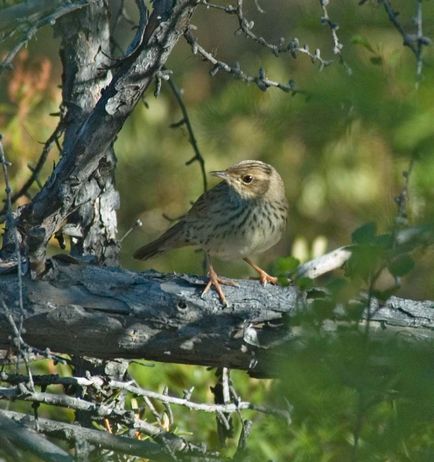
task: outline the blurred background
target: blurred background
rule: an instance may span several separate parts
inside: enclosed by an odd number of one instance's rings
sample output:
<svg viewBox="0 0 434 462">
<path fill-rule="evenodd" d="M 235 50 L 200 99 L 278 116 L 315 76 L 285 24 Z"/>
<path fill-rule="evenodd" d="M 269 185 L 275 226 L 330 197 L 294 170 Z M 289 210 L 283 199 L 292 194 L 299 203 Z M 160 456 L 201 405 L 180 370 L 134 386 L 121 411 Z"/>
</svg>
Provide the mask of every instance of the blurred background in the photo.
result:
<svg viewBox="0 0 434 462">
<path fill-rule="evenodd" d="M 282 37 L 299 39 L 300 46 L 307 45 L 313 54 L 318 47 L 323 59 L 335 61 L 322 70 L 305 55 L 275 57 L 272 53 L 236 32 L 238 25 L 236 18 L 221 11 L 199 8 L 193 19 L 201 45 L 232 66 L 238 61 L 246 74 L 255 75 L 262 66 L 270 79 L 286 83 L 290 78 L 302 93 L 293 96 L 273 88 L 264 93 L 254 85 L 246 85 L 221 71 L 214 77 L 209 76 L 210 65 L 193 55 L 188 44 L 181 40 L 168 62 L 174 80 L 182 92 L 207 171 L 224 168 L 242 159 L 260 159 L 275 166 L 285 181 L 290 208 L 289 228 L 281 243 L 259 260 L 268 266 L 276 257 L 292 254 L 302 261 L 350 242 L 351 231 L 367 222 L 376 222 L 380 231 L 389 231 L 394 224 L 397 209 L 394 199 L 404 186 L 403 171 L 407 169 L 411 158 L 417 159 L 410 180 L 409 218 L 411 224 L 432 221 L 434 205 L 434 158 L 433 154 L 434 112 L 433 47 L 425 47 L 422 78 L 416 90 L 416 60 L 410 50 L 402 45 L 402 38 L 391 25 L 382 7 L 375 2 L 335 4 L 329 5 L 329 15 L 339 27 L 337 31 L 346 65 L 334 54 L 330 28 L 320 21 L 322 14 L 319 1 L 293 1 L 289 2 L 267 1 L 263 15 L 250 3 L 245 14 L 255 22 L 254 31 L 274 44 Z M 117 181 L 121 196 L 119 215 L 119 237 L 140 217 L 144 226 L 123 241 L 121 255 L 122 265 L 135 269 L 202 273 L 202 257 L 189 248 L 174 251 L 145 263 L 134 261 L 130 256 L 136 248 L 156 237 L 171 224 L 162 214 L 175 218 L 183 214 L 204 190 L 198 162 L 185 166 L 193 154 L 185 128 L 169 128 L 183 116 L 168 86 L 164 82 L 158 99 L 149 91 L 124 126 L 115 146 L 118 158 Z M 60 101 L 58 43 L 50 28 L 44 28 L 17 57 L 12 71 L 2 73 L 0 92 L 0 124 L 7 153 L 13 164 L 11 174 L 14 190 L 20 187 L 29 175 L 28 165 L 34 165 L 42 143 L 55 127 L 56 119 L 48 114 L 57 112 Z M 427 251 L 418 261 L 417 269 L 403 282 L 402 295 L 414 298 L 433 298 L 432 251 Z M 401 1 L 394 5 L 406 30 L 414 31 L 415 2 Z M 228 276 L 245 277 L 254 275 L 243 262 L 217 262 L 217 268 Z M 125 48 L 133 33 L 131 25 L 121 20 L 115 36 L 119 45 Z M 424 1 L 424 35 L 431 36 L 434 28 L 432 3 Z M 57 158 L 57 152 L 53 151 L 43 173 L 48 174 Z M 127 11 L 133 19 L 136 12 L 132 1 Z M 209 177 L 209 185 L 213 186 L 217 179 Z"/>
<path fill-rule="evenodd" d="M 200 44 L 231 66 L 238 62 L 245 72 L 254 76 L 262 66 L 270 79 L 283 82 L 293 80 L 300 93 L 293 96 L 274 88 L 262 93 L 255 85 L 247 85 L 220 71 L 214 78 L 209 75 L 210 65 L 191 53 L 190 46 L 181 39 L 167 65 L 182 93 L 207 170 L 224 169 L 242 159 L 258 159 L 274 165 L 283 177 L 290 206 L 289 227 L 281 243 L 257 261 L 270 269 L 276 257 L 292 255 L 303 261 L 351 242 L 351 233 L 366 222 L 375 222 L 380 233 L 392 230 L 398 213 L 395 198 L 404 187 L 403 173 L 415 159 L 409 182 L 408 212 L 410 225 L 434 221 L 434 87 L 433 46 L 425 47 L 422 77 L 417 85 L 415 58 L 389 20 L 380 2 L 329 2 L 328 13 L 337 25 L 345 66 L 334 53 L 331 30 L 320 21 L 322 14 L 319 0 L 266 1 L 260 3 L 266 13 L 261 14 L 250 1 L 245 14 L 255 22 L 254 31 L 272 43 L 297 37 L 302 45 L 307 44 L 312 52 L 319 48 L 323 58 L 335 61 L 322 70 L 304 54 L 276 56 L 236 31 L 239 27 L 235 16 L 200 7 L 192 20 Z M 121 265 L 135 270 L 155 269 L 162 271 L 203 273 L 202 256 L 187 247 L 146 262 L 133 261 L 132 251 L 161 234 L 171 224 L 163 215 L 174 218 L 181 216 L 204 190 L 199 163 L 185 164 L 194 155 L 185 128 L 169 128 L 183 117 L 168 85 L 164 83 L 157 99 L 150 90 L 123 127 L 115 146 L 118 162 L 116 177 L 121 199 L 119 214 L 119 238 L 140 218 L 144 225 L 122 241 Z M 57 41 L 50 28 L 44 28 L 18 56 L 11 71 L 1 74 L 0 97 L 0 127 L 7 155 L 13 164 L 10 170 L 13 189 L 19 188 L 30 174 L 28 165 L 34 165 L 44 142 L 55 127 L 60 97 L 60 66 Z M 297 382 L 286 381 L 291 402 L 300 398 L 298 410 L 305 405 L 318 419 L 314 432 L 305 421 L 291 427 L 291 437 L 279 425 L 262 421 L 252 439 L 258 451 L 256 460 L 350 460 L 343 447 L 352 443 L 337 423 L 353 418 L 344 413 L 332 413 L 325 403 L 330 404 L 340 386 L 350 390 L 335 377 L 322 382 L 323 374 L 312 381 L 305 364 L 314 364 L 315 356 L 292 360 Z M 148 387 L 168 382 L 173 391 L 196 384 L 202 391 L 196 396 L 211 399 L 207 386 L 213 379 L 213 373 L 202 368 L 167 365 L 149 368 L 133 364 L 131 371 Z M 417 254 L 415 269 L 404 278 L 398 295 L 414 299 L 434 299 L 434 279 L 433 250 L 429 248 Z M 234 376 L 240 392 L 250 399 L 273 399 L 273 382 L 251 380 L 238 371 Z M 182 419 L 179 431 L 207 432 L 210 442 L 215 438 L 214 424 L 191 415 Z M 418 1 L 394 1 L 405 30 L 415 31 L 414 17 Z M 216 262 L 216 270 L 228 277 L 250 277 L 252 272 L 243 262 Z M 434 37 L 434 2 L 423 1 L 423 34 Z M 122 20 L 115 37 L 124 50 L 134 32 L 129 24 Z M 359 460 L 433 460 L 428 450 L 415 458 L 368 458 Z M 47 177 L 59 154 L 53 150 L 43 172 Z M 287 444 L 285 450 L 276 449 L 272 440 L 278 433 Z M 382 408 L 378 410 L 378 424 L 369 428 L 373 436 L 381 426 Z M 358 407 L 360 403 L 343 393 L 345 405 Z M 136 14 L 133 1 L 126 6 L 133 19 Z M 314 387 L 297 396 L 308 382 Z M 217 179 L 208 177 L 210 187 Z M 426 434 L 434 435 L 432 425 Z M 0 177 L 0 190 L 5 189 Z M 383 447 L 383 455 L 391 448 Z"/>
</svg>

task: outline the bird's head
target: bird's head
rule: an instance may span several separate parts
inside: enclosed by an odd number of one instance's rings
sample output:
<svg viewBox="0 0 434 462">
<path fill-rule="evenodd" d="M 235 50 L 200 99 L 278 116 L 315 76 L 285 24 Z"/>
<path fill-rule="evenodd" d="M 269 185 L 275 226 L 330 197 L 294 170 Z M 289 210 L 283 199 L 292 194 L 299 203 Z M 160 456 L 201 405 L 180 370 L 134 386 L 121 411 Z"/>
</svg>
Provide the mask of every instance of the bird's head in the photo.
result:
<svg viewBox="0 0 434 462">
<path fill-rule="evenodd" d="M 263 162 L 254 160 L 244 160 L 222 171 L 214 171 L 210 173 L 222 179 L 243 199 L 257 199 L 269 197 L 272 199 L 275 194 L 279 195 L 283 194 L 283 183 L 281 177 L 273 167 Z"/>
</svg>

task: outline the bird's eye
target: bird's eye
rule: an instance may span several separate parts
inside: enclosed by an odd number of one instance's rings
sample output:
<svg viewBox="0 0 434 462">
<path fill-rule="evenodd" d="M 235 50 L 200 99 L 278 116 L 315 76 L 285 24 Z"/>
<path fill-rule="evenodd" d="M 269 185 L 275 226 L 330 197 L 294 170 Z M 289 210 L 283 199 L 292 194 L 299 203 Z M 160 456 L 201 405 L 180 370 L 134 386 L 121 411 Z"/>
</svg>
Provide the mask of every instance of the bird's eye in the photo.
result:
<svg viewBox="0 0 434 462">
<path fill-rule="evenodd" d="M 251 175 L 246 175 L 242 177 L 242 181 L 246 184 L 248 184 L 252 182 L 253 178 Z"/>
</svg>

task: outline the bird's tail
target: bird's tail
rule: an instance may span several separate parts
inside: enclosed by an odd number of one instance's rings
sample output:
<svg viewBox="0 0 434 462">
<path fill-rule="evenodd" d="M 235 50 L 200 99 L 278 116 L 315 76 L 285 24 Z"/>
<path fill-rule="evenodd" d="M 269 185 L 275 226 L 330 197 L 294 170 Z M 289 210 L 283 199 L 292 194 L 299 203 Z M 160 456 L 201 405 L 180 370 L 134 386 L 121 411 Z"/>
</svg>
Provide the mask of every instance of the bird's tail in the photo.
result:
<svg viewBox="0 0 434 462">
<path fill-rule="evenodd" d="M 144 260 L 148 259 L 162 253 L 166 251 L 183 245 L 182 240 L 178 238 L 180 238 L 182 227 L 182 222 L 178 222 L 157 239 L 143 246 L 135 251 L 134 255 L 133 255 L 135 259 Z"/>
</svg>

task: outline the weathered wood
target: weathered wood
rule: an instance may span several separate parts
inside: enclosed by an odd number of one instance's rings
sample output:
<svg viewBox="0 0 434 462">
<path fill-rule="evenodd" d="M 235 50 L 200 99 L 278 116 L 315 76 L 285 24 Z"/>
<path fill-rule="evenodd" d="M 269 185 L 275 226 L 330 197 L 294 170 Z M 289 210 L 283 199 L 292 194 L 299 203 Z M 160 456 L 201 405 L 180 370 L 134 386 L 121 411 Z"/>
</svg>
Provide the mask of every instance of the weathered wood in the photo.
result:
<svg viewBox="0 0 434 462">
<path fill-rule="evenodd" d="M 163 274 L 151 271 L 139 273 L 119 269 L 80 264 L 70 264 L 56 261 L 55 266 L 55 277 L 50 280 L 34 281 L 24 277 L 25 339 L 32 346 L 59 352 L 103 358 L 138 358 L 175 363 L 185 363 L 219 367 L 224 366 L 246 370 L 253 376 L 267 375 L 267 363 L 281 354 L 281 346 L 302 336 L 297 327 L 291 328 L 290 317 L 300 309 L 306 309 L 305 296 L 295 287 L 262 287 L 257 281 L 239 280 L 240 288 L 225 287 L 227 297 L 232 305 L 224 309 L 213 291 L 202 300 L 203 278 L 189 275 Z M 375 300 L 372 307 L 376 310 L 370 325 L 381 330 L 381 335 L 412 335 L 415 339 L 434 338 L 434 303 L 405 300 L 393 297 L 385 305 L 375 307 Z M 18 314 L 17 307 L 18 288 L 16 274 L 0 276 L 0 293 L 11 310 Z M 0 316 L 0 349 L 9 346 L 10 326 L 5 316 Z"/>
<path fill-rule="evenodd" d="M 55 232 L 62 228 L 67 218 L 74 209 L 77 197 L 84 183 L 89 181 L 118 134 L 124 123 L 167 60 L 173 48 L 188 26 L 190 18 L 197 5 L 197 0 L 178 0 L 166 15 L 159 15 L 157 10 L 151 15 L 145 35 L 146 39 L 129 55 L 117 65 L 115 75 L 101 93 L 99 100 L 77 130 L 71 142 L 64 146 L 62 156 L 48 181 L 31 202 L 21 209 L 17 221 L 18 228 L 27 249 L 32 269 L 36 274 L 40 274 L 45 270 L 46 247 L 49 240 Z"/>
<path fill-rule="evenodd" d="M 75 156 L 75 151 L 69 147 L 74 145 L 78 131 L 97 103 L 104 89 L 111 82 L 113 60 L 109 58 L 112 54 L 110 39 L 110 9 L 106 0 L 94 0 L 85 8 L 60 19 L 54 27 L 56 35 L 61 38 L 60 53 L 63 68 L 62 79 L 62 98 L 64 109 L 61 122 L 64 129 L 63 144 L 65 148 L 61 155 Z M 117 232 L 117 222 L 116 211 L 119 207 L 119 194 L 115 188 L 114 173 L 116 159 L 112 144 L 107 149 L 91 177 L 83 183 L 73 202 L 71 207 L 74 212 L 68 215 L 60 231 L 64 235 L 71 237 L 71 255 L 92 255 L 99 264 L 117 265 L 119 246 L 116 238 Z"/>
</svg>

